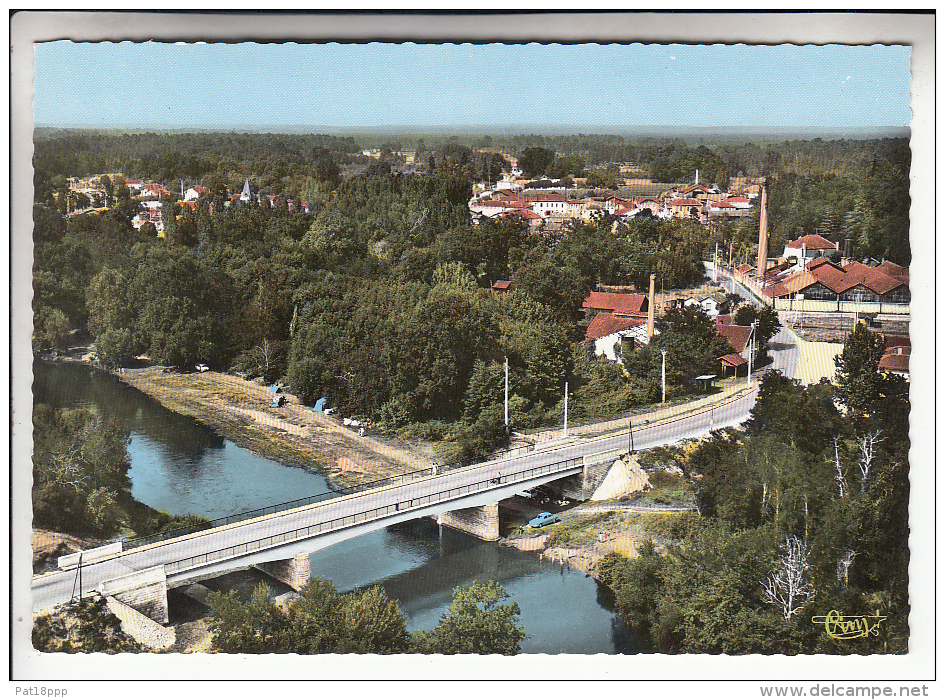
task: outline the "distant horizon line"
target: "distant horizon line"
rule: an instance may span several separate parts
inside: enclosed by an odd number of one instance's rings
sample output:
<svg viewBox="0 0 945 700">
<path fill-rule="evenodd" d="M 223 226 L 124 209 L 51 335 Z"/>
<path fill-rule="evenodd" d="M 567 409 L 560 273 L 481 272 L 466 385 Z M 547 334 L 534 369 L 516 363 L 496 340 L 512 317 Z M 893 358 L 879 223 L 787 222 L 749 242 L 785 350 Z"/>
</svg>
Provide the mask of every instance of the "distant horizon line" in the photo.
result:
<svg viewBox="0 0 945 700">
<path fill-rule="evenodd" d="M 839 138 L 846 134 L 865 136 L 909 136 L 912 127 L 888 125 L 866 126 L 793 126 L 741 125 L 737 126 L 641 125 L 636 126 L 605 124 L 567 125 L 563 124 L 461 125 L 438 125 L 340 126 L 297 124 L 241 124 L 214 126 L 149 125 L 115 124 L 63 124 L 35 123 L 34 129 L 107 131 L 203 133 L 207 132 L 293 134 L 376 135 L 456 134 L 507 136 L 537 134 L 544 135 L 567 135 L 666 136 L 671 134 L 701 136 L 743 136 L 826 135 Z"/>
</svg>

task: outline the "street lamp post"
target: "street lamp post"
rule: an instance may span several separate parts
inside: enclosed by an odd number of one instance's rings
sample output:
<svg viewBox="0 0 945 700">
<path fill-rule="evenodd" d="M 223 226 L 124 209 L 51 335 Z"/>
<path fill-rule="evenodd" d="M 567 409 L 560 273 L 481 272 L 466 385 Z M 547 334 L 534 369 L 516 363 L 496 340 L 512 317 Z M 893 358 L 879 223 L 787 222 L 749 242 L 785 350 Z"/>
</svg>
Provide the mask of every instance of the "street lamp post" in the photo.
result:
<svg viewBox="0 0 945 700">
<path fill-rule="evenodd" d="M 567 437 L 568 417 L 568 382 L 565 378 L 564 391 L 564 418 L 563 437 Z"/>
<path fill-rule="evenodd" d="M 662 379 L 662 403 L 665 403 L 666 397 L 666 355 L 667 351 L 664 347 L 661 352 L 662 352 L 662 373 L 661 371 Z"/>
</svg>

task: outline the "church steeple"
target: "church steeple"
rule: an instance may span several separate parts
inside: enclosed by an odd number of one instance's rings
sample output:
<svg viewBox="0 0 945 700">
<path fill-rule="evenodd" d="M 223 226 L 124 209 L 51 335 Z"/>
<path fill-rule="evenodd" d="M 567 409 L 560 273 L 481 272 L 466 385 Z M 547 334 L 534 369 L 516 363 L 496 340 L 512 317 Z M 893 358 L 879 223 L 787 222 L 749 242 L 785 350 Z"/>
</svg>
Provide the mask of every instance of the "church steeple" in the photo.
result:
<svg viewBox="0 0 945 700">
<path fill-rule="evenodd" d="M 249 183 L 248 178 L 244 180 L 244 184 L 240 198 L 240 201 L 244 202 L 248 202 L 251 198 L 250 187 Z"/>
</svg>

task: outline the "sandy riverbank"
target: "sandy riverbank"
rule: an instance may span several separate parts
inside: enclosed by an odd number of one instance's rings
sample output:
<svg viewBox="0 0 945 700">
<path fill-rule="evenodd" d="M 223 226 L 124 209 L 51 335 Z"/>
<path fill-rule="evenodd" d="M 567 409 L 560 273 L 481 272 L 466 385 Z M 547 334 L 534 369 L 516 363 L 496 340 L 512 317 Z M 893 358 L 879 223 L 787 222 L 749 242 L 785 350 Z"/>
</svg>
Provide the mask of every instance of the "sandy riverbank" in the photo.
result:
<svg viewBox="0 0 945 700">
<path fill-rule="evenodd" d="M 638 549 L 648 538 L 645 528 L 644 515 L 638 512 L 626 511 L 606 511 L 602 513 L 578 507 L 562 515 L 562 525 L 549 527 L 540 534 L 522 533 L 514 535 L 504 540 L 504 544 L 525 551 L 537 553 L 543 558 L 579 569 L 598 579 L 597 564 L 607 554 L 616 552 L 632 558 L 637 556 Z"/>
<path fill-rule="evenodd" d="M 122 381 L 141 390 L 171 410 L 191 416 L 212 427 L 232 442 L 261 456 L 293 466 L 323 473 L 337 486 L 351 486 L 432 467 L 433 461 L 432 447 L 420 444 L 411 444 L 376 434 L 360 437 L 356 430 L 345 426 L 337 419 L 303 406 L 294 396 L 286 395 L 286 406 L 275 408 L 269 406 L 273 395 L 260 383 L 217 372 L 191 373 L 164 372 L 160 366 L 121 370 L 117 375 Z"/>
</svg>

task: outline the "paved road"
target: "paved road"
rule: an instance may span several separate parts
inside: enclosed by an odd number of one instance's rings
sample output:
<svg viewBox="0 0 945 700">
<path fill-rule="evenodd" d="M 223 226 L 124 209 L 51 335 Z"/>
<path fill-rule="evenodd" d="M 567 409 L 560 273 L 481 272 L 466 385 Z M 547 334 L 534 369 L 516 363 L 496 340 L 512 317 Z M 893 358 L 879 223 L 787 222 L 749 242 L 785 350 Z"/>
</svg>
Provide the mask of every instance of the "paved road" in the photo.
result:
<svg viewBox="0 0 945 700">
<path fill-rule="evenodd" d="M 497 461 L 488 462 L 407 484 L 339 498 L 298 509 L 150 545 L 99 563 L 88 564 L 83 567 L 83 587 L 88 590 L 105 580 L 161 565 L 168 565 L 169 571 L 177 568 L 173 563 L 186 558 L 220 551 L 237 544 L 250 542 L 377 509 L 399 506 L 404 509 L 410 501 L 477 484 L 490 489 L 489 481 L 499 476 L 504 484 L 526 478 L 520 474 L 527 470 L 599 453 L 626 449 L 630 436 L 625 432 L 617 435 L 579 442 Z M 705 434 L 711 429 L 741 423 L 747 416 L 754 399 L 754 392 L 718 407 L 663 424 L 634 428 L 634 447 L 639 450 Z M 39 577 L 33 580 L 34 609 L 40 609 L 70 599 L 75 581 L 75 571 L 64 571 Z"/>
<path fill-rule="evenodd" d="M 796 337 L 791 330 L 783 326 L 769 342 L 769 349 L 773 362 L 765 367 L 759 368 L 760 371 L 777 370 L 788 377 L 798 378 L 798 371 L 799 351 Z M 760 308 L 765 306 L 754 293 L 731 277 L 724 268 L 719 268 L 719 284 L 725 289 L 739 294 L 755 306 Z"/>
</svg>

